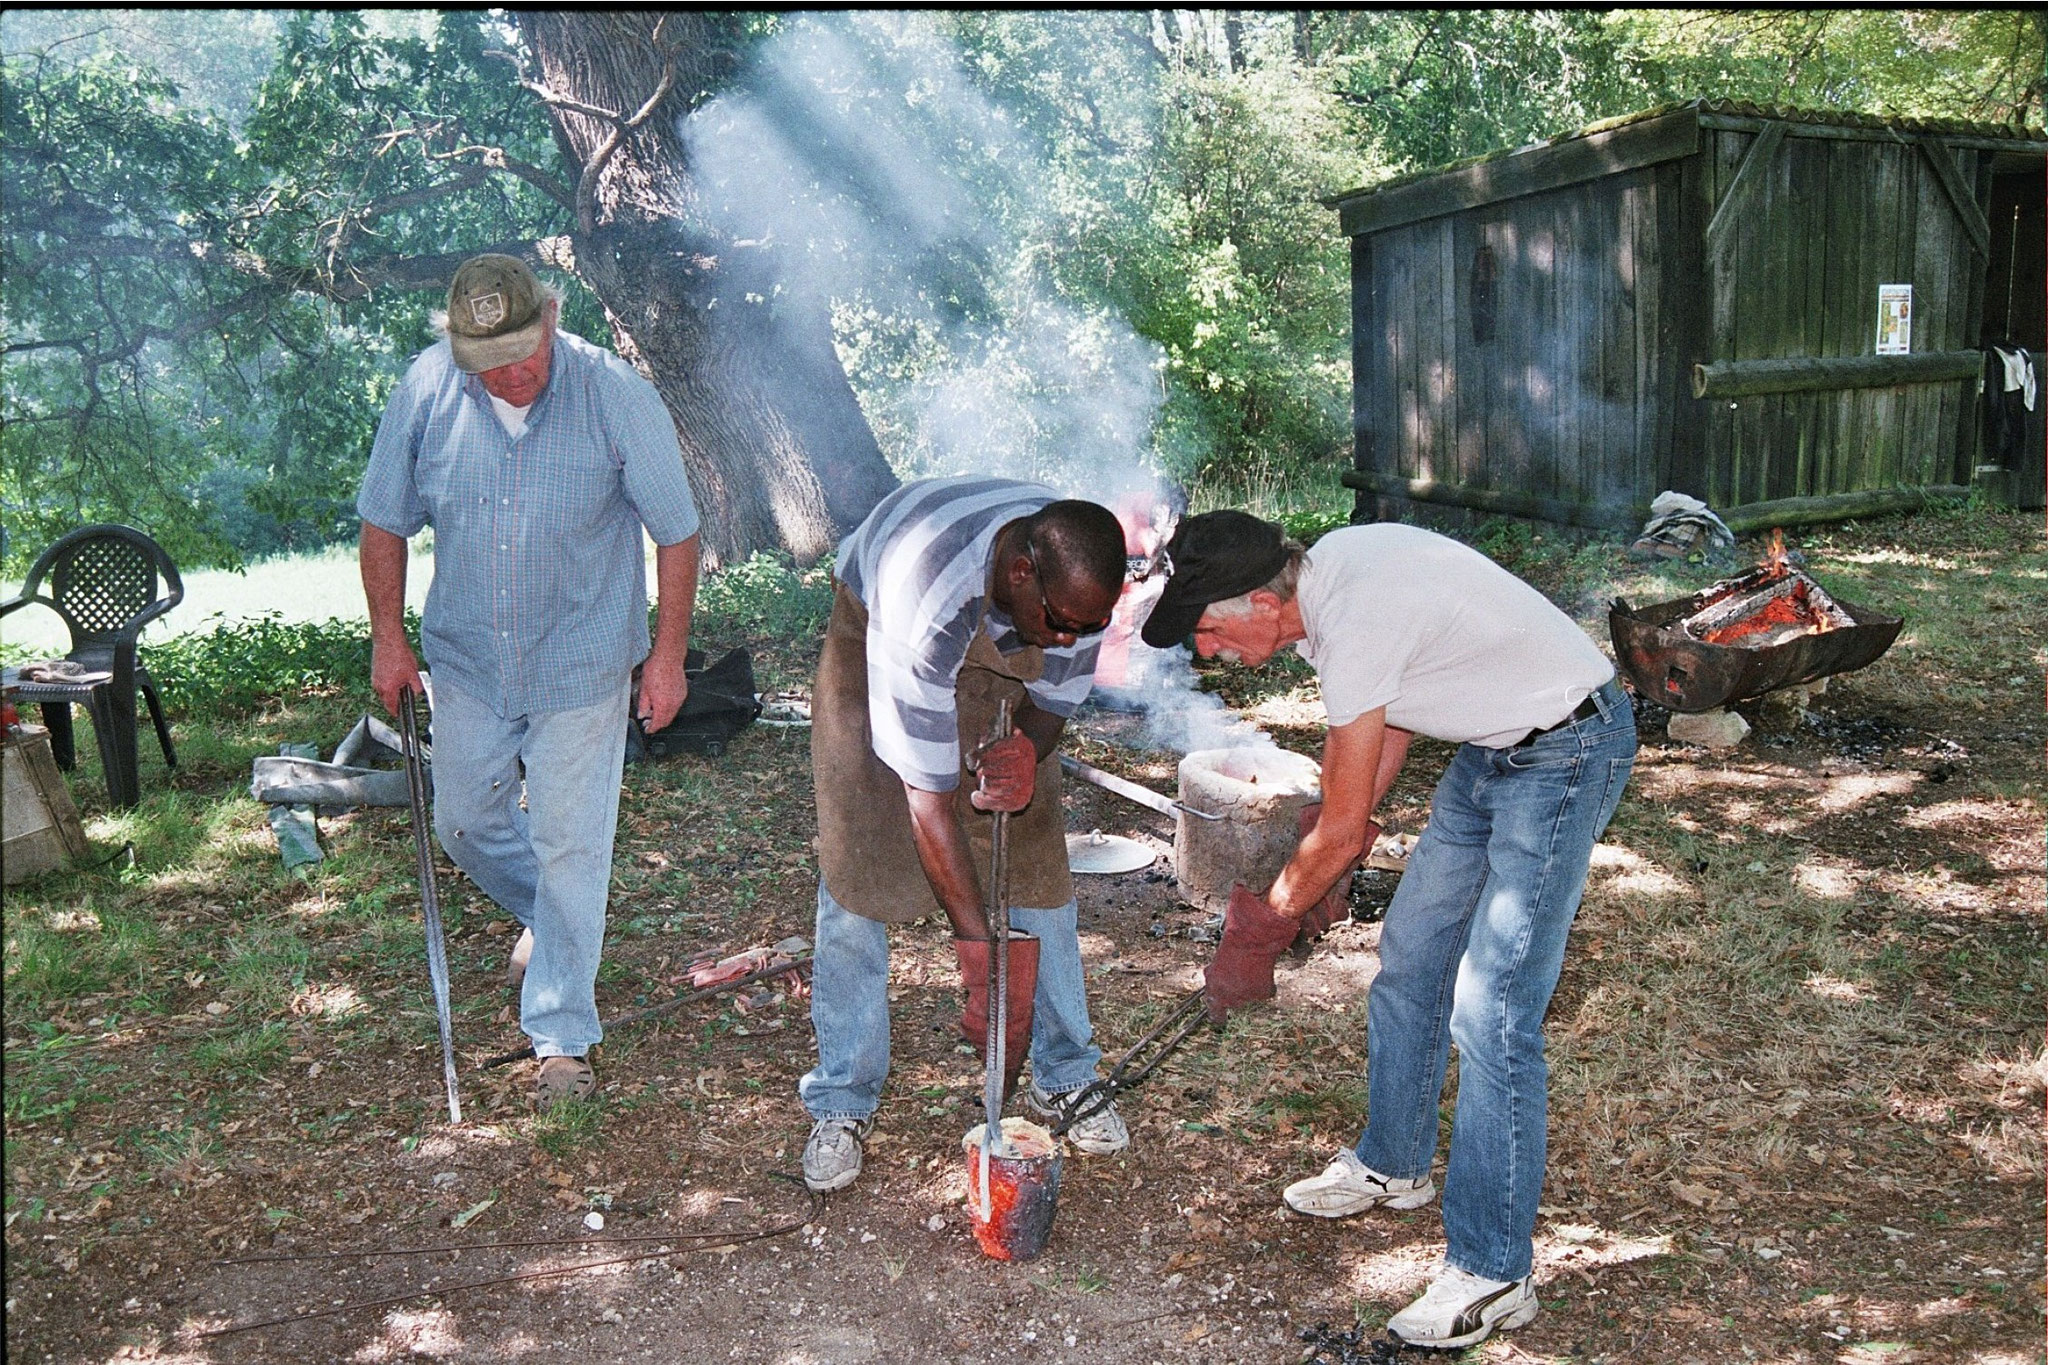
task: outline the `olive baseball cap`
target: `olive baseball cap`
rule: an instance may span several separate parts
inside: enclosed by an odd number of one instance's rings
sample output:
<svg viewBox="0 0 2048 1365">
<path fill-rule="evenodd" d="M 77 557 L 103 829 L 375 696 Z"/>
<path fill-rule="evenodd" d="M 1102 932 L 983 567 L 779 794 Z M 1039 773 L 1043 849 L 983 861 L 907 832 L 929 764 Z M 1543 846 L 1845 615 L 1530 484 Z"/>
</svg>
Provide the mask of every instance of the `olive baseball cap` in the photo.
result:
<svg viewBox="0 0 2048 1365">
<path fill-rule="evenodd" d="M 484 254 L 466 260 L 457 270 L 449 288 L 445 328 L 456 365 L 465 372 L 477 373 L 524 361 L 542 344 L 548 295 L 530 269 L 519 259 L 501 254 Z"/>
<path fill-rule="evenodd" d="M 1288 559 L 1283 528 L 1239 510 L 1219 510 L 1184 519 L 1165 550 L 1172 565 L 1171 576 L 1141 631 L 1143 642 L 1156 648 L 1169 648 L 1193 632 L 1207 606 L 1262 588 L 1278 574 Z"/>
</svg>

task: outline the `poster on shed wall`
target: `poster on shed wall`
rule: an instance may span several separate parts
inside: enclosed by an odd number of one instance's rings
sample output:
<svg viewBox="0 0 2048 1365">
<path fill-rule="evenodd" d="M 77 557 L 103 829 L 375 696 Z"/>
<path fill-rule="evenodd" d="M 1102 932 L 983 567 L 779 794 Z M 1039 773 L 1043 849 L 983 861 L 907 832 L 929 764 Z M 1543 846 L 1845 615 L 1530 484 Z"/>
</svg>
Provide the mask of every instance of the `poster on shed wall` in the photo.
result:
<svg viewBox="0 0 2048 1365">
<path fill-rule="evenodd" d="M 1881 284 L 1879 288 L 1877 335 L 1875 353 L 1881 355 L 1901 355 L 1910 353 L 1912 298 L 1912 286 L 1908 284 Z"/>
</svg>

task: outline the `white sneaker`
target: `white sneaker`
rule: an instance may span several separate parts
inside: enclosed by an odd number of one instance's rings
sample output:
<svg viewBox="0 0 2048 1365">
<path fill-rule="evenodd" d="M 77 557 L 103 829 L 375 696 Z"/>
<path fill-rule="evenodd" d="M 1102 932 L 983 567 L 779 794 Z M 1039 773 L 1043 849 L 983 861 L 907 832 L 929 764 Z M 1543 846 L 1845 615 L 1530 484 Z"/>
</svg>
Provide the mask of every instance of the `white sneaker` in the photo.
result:
<svg viewBox="0 0 2048 1365">
<path fill-rule="evenodd" d="M 1097 1112 L 1077 1122 L 1066 1131 L 1065 1138 L 1078 1150 L 1089 1155 L 1115 1155 L 1127 1150 L 1130 1140 L 1128 1130 L 1112 1102 Z M 1069 1096 L 1051 1096 L 1040 1090 L 1034 1079 L 1027 1093 L 1027 1106 L 1040 1116 L 1056 1119 L 1061 1118 L 1060 1103 Z"/>
<path fill-rule="evenodd" d="M 1447 1265 L 1422 1296 L 1388 1321 L 1388 1330 L 1407 1344 L 1432 1348 L 1460 1348 L 1481 1342 L 1497 1330 L 1510 1330 L 1524 1326 L 1537 1316 L 1539 1305 L 1529 1277 L 1505 1282 L 1487 1279 Z"/>
<path fill-rule="evenodd" d="M 1430 1178 L 1409 1179 L 1384 1176 L 1366 1165 L 1349 1149 L 1342 1149 L 1321 1174 L 1290 1184 L 1282 1194 L 1287 1205 L 1299 1213 L 1328 1218 L 1346 1217 L 1380 1205 L 1400 1210 L 1413 1209 L 1428 1203 L 1436 1194 Z"/>
<path fill-rule="evenodd" d="M 806 1187 L 815 1192 L 825 1193 L 845 1188 L 856 1179 L 862 1169 L 864 1140 L 873 1130 L 873 1119 L 827 1118 L 815 1121 L 802 1154 L 802 1166 Z"/>
</svg>

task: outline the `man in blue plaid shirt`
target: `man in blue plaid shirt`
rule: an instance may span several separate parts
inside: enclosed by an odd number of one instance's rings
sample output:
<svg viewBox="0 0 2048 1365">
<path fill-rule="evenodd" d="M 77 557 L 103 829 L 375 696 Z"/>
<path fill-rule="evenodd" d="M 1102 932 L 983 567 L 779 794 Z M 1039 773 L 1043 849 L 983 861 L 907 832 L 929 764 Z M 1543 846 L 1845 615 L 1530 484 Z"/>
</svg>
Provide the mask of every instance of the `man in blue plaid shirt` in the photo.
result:
<svg viewBox="0 0 2048 1365">
<path fill-rule="evenodd" d="M 515 257 L 483 254 L 462 264 L 451 283 L 443 340 L 416 356 L 382 418 L 358 501 L 361 564 L 372 628 L 372 686 L 388 708 L 424 687 L 402 623 L 408 537 L 433 526 L 435 566 L 420 637 L 434 680 L 435 830 L 453 861 L 524 926 L 507 977 L 521 989 L 521 1023 L 541 1061 L 534 1095 L 541 1106 L 595 1090 L 588 1052 L 602 1037 L 593 994 L 602 943 L 633 672 L 639 664 L 638 716 L 653 730 L 669 724 L 687 696 L 684 660 L 698 573 L 698 520 L 672 421 L 654 387 L 618 357 L 556 327 L 559 300 Z M 659 617 L 649 642 L 642 528 L 655 540 Z"/>
</svg>

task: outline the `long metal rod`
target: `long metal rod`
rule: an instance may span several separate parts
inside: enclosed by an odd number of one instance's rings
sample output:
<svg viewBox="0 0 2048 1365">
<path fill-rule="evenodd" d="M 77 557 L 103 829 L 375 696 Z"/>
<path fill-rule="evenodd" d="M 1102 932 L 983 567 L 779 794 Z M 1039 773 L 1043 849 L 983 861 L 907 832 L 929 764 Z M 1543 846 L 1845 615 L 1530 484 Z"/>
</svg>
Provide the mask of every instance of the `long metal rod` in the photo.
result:
<svg viewBox="0 0 2048 1365">
<path fill-rule="evenodd" d="M 992 1216 L 990 1162 L 992 1154 L 1004 1141 L 1000 1118 L 1004 1100 L 1008 1002 L 1007 992 L 1009 924 L 1008 905 L 1008 813 L 1000 810 L 992 814 L 990 874 L 984 896 L 986 924 L 989 937 L 988 1014 L 986 1029 L 984 1092 L 984 1135 L 979 1154 L 981 1213 L 984 1223 Z M 993 742 L 1008 738 L 1011 728 L 1010 699 L 1000 699 L 989 739 Z"/>
<path fill-rule="evenodd" d="M 406 1293 L 378 1299 L 339 1303 L 324 1309 L 222 1327 L 198 1333 L 198 1338 L 207 1339 L 431 1298 L 443 1298 L 459 1293 L 504 1284 L 570 1275 L 582 1271 L 646 1261 L 664 1257 L 713 1251 L 750 1242 L 778 1238 L 818 1218 L 824 1196 L 812 1191 L 805 1214 L 790 1216 L 786 1222 L 755 1231 L 733 1234 L 709 1245 L 668 1247 L 597 1261 L 589 1261 L 445 1285 L 416 1288 Z M 698 1238 L 704 1234 L 678 1234 Z M 614 1241 L 648 1240 L 619 1238 Z M 574 1238 L 559 1244 L 574 1244 Z M 490 1250 L 489 1244 L 475 1249 Z"/>
<path fill-rule="evenodd" d="M 665 1014 L 683 1006 L 709 999 L 757 982 L 800 970 L 808 964 L 808 958 L 763 968 L 732 980 L 685 993 L 663 1002 L 600 1021 L 600 1029 L 607 1034 L 621 1027 Z M 530 1044 L 525 1048 L 492 1056 L 478 1065 L 479 1070 L 491 1069 L 531 1058 L 535 1052 Z"/>
<path fill-rule="evenodd" d="M 1169 817 L 1182 812 L 1197 818 L 1212 821 L 1224 819 L 1222 815 L 1200 811 L 1063 753 L 1059 758 L 1063 769 L 1088 782 Z"/>
<path fill-rule="evenodd" d="M 431 848 L 425 777 L 420 755 L 415 696 L 409 689 L 403 694 L 399 711 L 422 904 L 430 978 L 435 1001 L 444 1066 L 444 1075 L 450 1123 L 461 1124 L 462 1118 L 453 1041 L 449 972 Z"/>
</svg>

